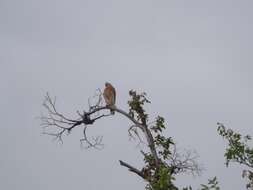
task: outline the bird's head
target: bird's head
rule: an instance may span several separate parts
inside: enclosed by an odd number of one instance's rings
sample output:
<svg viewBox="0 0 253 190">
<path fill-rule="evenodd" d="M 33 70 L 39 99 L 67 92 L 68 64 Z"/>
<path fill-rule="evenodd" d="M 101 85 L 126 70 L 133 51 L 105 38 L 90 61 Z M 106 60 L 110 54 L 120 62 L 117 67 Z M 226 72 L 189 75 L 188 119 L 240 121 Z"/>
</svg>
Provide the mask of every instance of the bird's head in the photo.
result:
<svg viewBox="0 0 253 190">
<path fill-rule="evenodd" d="M 111 84 L 109 82 L 105 82 L 105 87 L 111 86 Z"/>
</svg>

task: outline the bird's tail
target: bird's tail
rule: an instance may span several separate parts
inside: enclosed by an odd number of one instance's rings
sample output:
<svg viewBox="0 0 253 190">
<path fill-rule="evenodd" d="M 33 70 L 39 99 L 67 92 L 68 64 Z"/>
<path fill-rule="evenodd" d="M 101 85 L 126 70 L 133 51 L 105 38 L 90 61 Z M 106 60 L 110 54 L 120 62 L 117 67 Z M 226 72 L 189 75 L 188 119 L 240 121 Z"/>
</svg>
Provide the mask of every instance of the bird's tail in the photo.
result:
<svg viewBox="0 0 253 190">
<path fill-rule="evenodd" d="M 112 105 L 109 107 L 114 109 L 110 109 L 111 114 L 115 115 L 113 114 L 115 114 L 115 110 L 113 110 L 117 107 L 114 105 Z"/>
</svg>

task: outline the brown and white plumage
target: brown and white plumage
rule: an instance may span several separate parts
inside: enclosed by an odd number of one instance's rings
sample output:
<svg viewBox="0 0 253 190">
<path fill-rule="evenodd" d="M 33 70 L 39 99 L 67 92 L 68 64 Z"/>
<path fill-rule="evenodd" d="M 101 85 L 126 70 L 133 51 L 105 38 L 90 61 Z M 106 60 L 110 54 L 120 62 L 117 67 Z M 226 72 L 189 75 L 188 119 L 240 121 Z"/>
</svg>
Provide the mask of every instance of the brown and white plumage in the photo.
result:
<svg viewBox="0 0 253 190">
<path fill-rule="evenodd" d="M 104 99 L 107 106 L 111 107 L 115 107 L 116 99 L 116 93 L 115 89 L 110 83 L 106 82 L 105 84 L 105 88 L 103 94 Z M 111 113 L 114 114 L 114 110 L 111 109 Z"/>
</svg>

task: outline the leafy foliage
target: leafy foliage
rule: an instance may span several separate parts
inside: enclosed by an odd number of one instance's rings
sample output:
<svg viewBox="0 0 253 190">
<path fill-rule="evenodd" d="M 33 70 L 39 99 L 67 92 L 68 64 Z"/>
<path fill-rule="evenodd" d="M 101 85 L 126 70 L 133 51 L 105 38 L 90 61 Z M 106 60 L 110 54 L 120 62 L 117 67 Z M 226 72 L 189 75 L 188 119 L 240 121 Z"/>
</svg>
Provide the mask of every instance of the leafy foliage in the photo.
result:
<svg viewBox="0 0 253 190">
<path fill-rule="evenodd" d="M 146 187 L 147 190 L 178 190 L 178 188 L 174 186 L 175 185 L 171 182 L 175 179 L 174 178 L 171 174 L 170 169 L 167 167 L 161 166 L 157 171 L 155 175 L 155 179 L 157 180 L 152 180 Z"/>
<path fill-rule="evenodd" d="M 194 161 L 187 158 L 186 160 L 180 160 L 181 158 L 178 153 L 175 156 L 175 145 L 171 137 L 164 137 L 163 132 L 166 127 L 164 118 L 160 116 L 157 116 L 152 124 L 148 125 L 148 115 L 145 111 L 144 107 L 146 103 L 151 103 L 146 97 L 146 93 L 140 93 L 140 94 L 135 91 L 131 90 L 129 94 L 131 98 L 128 102 L 129 108 L 129 115 L 134 118 L 140 123 L 140 127 L 144 134 L 148 136 L 149 142 L 148 146 L 150 147 L 151 152 L 147 152 L 141 151 L 144 157 L 143 159 L 145 164 L 141 171 L 144 179 L 148 182 L 146 188 L 148 190 L 177 190 L 178 188 L 174 185 L 175 175 L 180 171 L 184 172 L 188 170 L 198 170 L 196 166 Z"/>
<path fill-rule="evenodd" d="M 218 131 L 220 135 L 228 141 L 228 147 L 226 150 L 225 154 L 226 162 L 226 166 L 228 166 L 230 162 L 235 162 L 246 165 L 250 167 L 253 167 L 253 149 L 248 146 L 247 143 L 252 138 L 248 135 L 247 135 L 243 137 L 242 136 L 241 134 L 237 133 L 230 129 L 226 129 L 225 126 L 219 123 L 218 124 Z"/>
<path fill-rule="evenodd" d="M 248 183 L 246 184 L 246 188 L 249 189 L 253 190 L 251 189 L 253 189 L 253 172 L 249 170 L 243 170 L 242 178 L 243 176 L 243 178 L 247 178 L 248 179 Z"/>
<path fill-rule="evenodd" d="M 142 152 L 145 165 L 141 170 L 143 174 L 145 179 L 149 182 L 146 187 L 147 190 L 162 190 L 177 189 L 173 184 L 174 177 L 172 176 L 173 174 L 171 167 L 166 163 L 166 160 L 171 153 L 170 148 L 170 144 L 174 144 L 171 138 L 166 138 L 161 134 L 165 126 L 165 121 L 163 117 L 159 116 L 156 118 L 154 126 L 147 126 L 148 114 L 145 112 L 144 107 L 145 103 L 151 103 L 146 97 L 146 93 L 139 94 L 135 91 L 131 90 L 129 94 L 131 98 L 128 102 L 130 108 L 129 113 L 132 117 L 137 119 L 142 124 L 144 128 L 148 133 L 146 134 L 151 134 L 151 130 L 154 134 L 152 136 L 152 142 L 155 150 L 158 151 L 159 163 L 157 164 L 155 159 L 154 154 L 148 152 L 146 153 Z"/>
<path fill-rule="evenodd" d="M 207 184 L 205 185 L 206 184 L 201 184 L 201 186 L 200 190 L 220 190 L 220 187 L 218 185 L 217 177 L 212 178 L 214 179 L 209 179 Z M 188 187 L 186 187 L 181 190 L 192 190 L 192 187 L 190 186 Z"/>
<path fill-rule="evenodd" d="M 129 115 L 134 118 L 136 117 L 138 121 L 141 121 L 142 123 L 146 123 L 148 118 L 148 114 L 146 114 L 144 109 L 143 107 L 145 103 L 151 103 L 146 97 L 146 93 L 137 94 L 137 92 L 133 90 L 131 90 L 130 89 L 129 94 L 132 100 L 128 101 L 129 108 L 130 107 L 129 111 Z"/>
<path fill-rule="evenodd" d="M 220 187 L 218 186 L 218 182 L 216 177 L 212 178 L 214 179 L 210 179 L 209 178 L 208 183 L 207 185 L 201 184 L 201 190 L 220 190 Z"/>
<path fill-rule="evenodd" d="M 251 140 L 251 136 L 247 135 L 246 136 L 242 136 L 241 134 L 235 132 L 231 129 L 226 129 L 224 125 L 220 123 L 218 123 L 218 132 L 222 137 L 228 141 L 228 146 L 226 149 L 225 155 L 224 155 L 226 159 L 226 166 L 228 167 L 231 162 L 239 163 L 248 167 L 251 169 L 253 168 L 253 148 L 251 148 L 247 143 Z M 248 184 L 245 186 L 249 189 L 253 189 L 253 175 L 252 171 L 248 170 L 244 170 L 242 175 L 245 179 L 246 176 L 248 180 Z"/>
<path fill-rule="evenodd" d="M 165 121 L 163 117 L 159 116 L 156 119 L 155 125 L 151 127 L 151 130 L 155 133 L 154 142 L 157 147 L 158 151 L 158 153 L 165 162 L 167 158 L 168 159 L 171 154 L 170 147 L 171 149 L 171 145 L 174 145 L 173 139 L 170 137 L 168 138 L 162 135 L 163 128 L 164 130 L 165 128 Z"/>
</svg>

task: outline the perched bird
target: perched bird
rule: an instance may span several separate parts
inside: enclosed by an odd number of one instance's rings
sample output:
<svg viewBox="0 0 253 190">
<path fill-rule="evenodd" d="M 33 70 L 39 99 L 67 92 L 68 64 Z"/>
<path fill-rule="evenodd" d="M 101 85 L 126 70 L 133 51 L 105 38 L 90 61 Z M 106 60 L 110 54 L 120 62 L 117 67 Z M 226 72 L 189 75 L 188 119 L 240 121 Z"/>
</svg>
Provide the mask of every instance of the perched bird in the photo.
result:
<svg viewBox="0 0 253 190">
<path fill-rule="evenodd" d="M 115 108 L 116 97 L 116 93 L 115 89 L 110 83 L 106 82 L 105 84 L 105 88 L 103 94 L 104 99 L 106 104 L 108 107 Z M 115 112 L 115 111 L 111 109 L 111 114 L 114 114 Z"/>
</svg>

